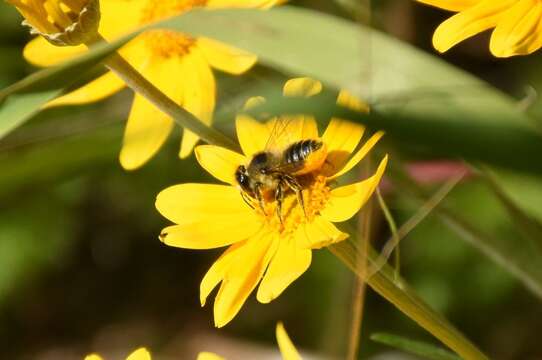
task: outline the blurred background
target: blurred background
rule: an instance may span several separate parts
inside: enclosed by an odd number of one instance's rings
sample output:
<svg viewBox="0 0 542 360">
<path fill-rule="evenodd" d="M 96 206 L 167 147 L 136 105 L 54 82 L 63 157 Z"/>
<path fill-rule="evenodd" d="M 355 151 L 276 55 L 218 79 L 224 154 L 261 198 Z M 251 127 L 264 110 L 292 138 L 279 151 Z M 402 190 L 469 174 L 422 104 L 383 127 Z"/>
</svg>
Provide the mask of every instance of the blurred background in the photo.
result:
<svg viewBox="0 0 542 360">
<path fill-rule="evenodd" d="M 167 222 L 154 208 L 155 195 L 167 186 L 184 182 L 214 182 L 198 167 L 193 156 L 184 162 L 177 158 L 179 131 L 171 137 L 167 147 L 141 170 L 129 173 L 122 170 L 117 160 L 124 124 L 133 95 L 128 90 L 94 105 L 48 109 L 0 142 L 0 353 L 0 359 L 81 359 L 93 350 L 110 359 L 120 359 L 138 346 L 148 346 L 158 359 L 194 359 L 200 350 L 212 351 L 232 359 L 278 359 L 274 335 L 275 322 L 281 319 L 297 347 L 318 358 L 344 358 L 349 331 L 354 276 L 327 250 L 316 251 L 311 269 L 279 298 L 267 306 L 250 299 L 233 322 L 220 331 L 212 328 L 212 306 L 199 307 L 199 282 L 220 251 L 191 251 L 165 247 L 156 237 Z M 436 308 L 491 357 L 501 359 L 541 359 L 542 308 L 539 300 L 522 283 L 463 239 L 432 213 L 401 242 L 401 273 L 427 303 Z M 431 33 L 448 14 L 407 0 L 380 1 L 367 12 L 358 14 L 347 9 L 348 1 L 308 0 L 291 2 L 352 20 L 370 20 L 373 26 L 431 53 Z M 521 101 L 535 88 L 542 74 L 538 65 L 540 55 L 502 60 L 491 57 L 488 51 L 488 36 L 479 36 L 454 48 L 444 58 L 484 79 Z M 474 174 L 461 182 L 451 193 L 446 203 L 486 232 L 510 241 L 511 250 L 521 239 L 505 207 Z M 374 332 L 387 332 L 435 343 L 432 337 L 378 295 L 368 290 L 360 344 L 360 358 L 407 359 L 415 358 L 369 340 Z M 0 1 L 0 85 L 1 89 L 36 70 L 21 57 L 22 48 L 30 38 L 17 13 Z M 258 66 L 241 78 L 218 74 L 218 111 L 236 109 L 253 87 L 284 80 L 286 75 Z M 398 224 L 408 221 L 419 207 L 388 179 L 382 192 Z M 429 194 L 447 177 L 430 177 L 435 159 L 414 159 L 398 153 L 395 159 L 405 165 Z M 531 208 L 542 212 L 542 199 L 534 193 L 527 197 Z M 384 221 L 375 241 L 390 236 Z M 380 150 L 395 154 L 393 144 L 385 143 Z M 530 111 L 538 112 L 536 102 Z"/>
</svg>

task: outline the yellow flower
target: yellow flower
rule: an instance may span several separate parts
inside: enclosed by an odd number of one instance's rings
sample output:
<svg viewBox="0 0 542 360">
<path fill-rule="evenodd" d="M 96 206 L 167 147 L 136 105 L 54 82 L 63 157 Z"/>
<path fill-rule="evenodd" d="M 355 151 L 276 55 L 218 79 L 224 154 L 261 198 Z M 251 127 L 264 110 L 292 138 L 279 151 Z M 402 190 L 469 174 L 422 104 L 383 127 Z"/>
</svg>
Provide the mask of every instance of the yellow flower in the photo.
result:
<svg viewBox="0 0 542 360">
<path fill-rule="evenodd" d="M 26 18 L 23 24 L 31 27 L 31 32 L 42 36 L 47 40 L 57 46 L 74 45 L 79 45 L 96 37 L 100 16 L 98 0 L 5 0 L 9 3 L 15 6 L 20 13 Z"/>
<path fill-rule="evenodd" d="M 144 348 L 139 348 L 129 355 L 126 359 L 127 360 L 151 360 L 151 356 L 148 350 Z M 85 360 L 102 360 L 104 359 L 100 356 L 96 354 L 92 354 L 85 357 Z"/>
<path fill-rule="evenodd" d="M 417 1 L 458 13 L 441 24 L 434 33 L 433 40 L 434 47 L 440 52 L 444 52 L 460 42 L 470 37 L 489 29 L 493 29 L 490 42 L 490 50 L 495 57 L 508 57 L 516 55 L 526 55 L 537 51 L 542 45 L 542 0 L 417 0 Z"/>
<path fill-rule="evenodd" d="M 212 68 L 236 75 L 244 73 L 257 62 L 256 56 L 213 40 L 202 37 L 192 37 L 188 35 L 167 30 L 152 30 L 138 37 L 125 46 L 120 52 L 134 67 L 163 92 L 206 124 L 210 124 L 215 105 L 216 87 Z M 245 8 L 268 8 L 283 2 L 285 0 L 102 0 L 100 5 L 101 17 L 99 31 L 106 39 L 111 40 L 142 25 L 185 12 L 196 7 L 203 7 L 209 9 L 230 7 Z M 172 119 L 160 111 L 142 96 L 136 94 L 125 131 L 124 142 L 120 156 L 121 165 L 127 169 L 136 169 L 149 160 L 161 147 L 169 135 L 173 127 Z M 49 105 L 64 105 L 89 103 L 105 98 L 121 90 L 126 85 L 112 73 L 108 73 L 84 86 L 54 101 Z M 29 42 L 24 51 L 25 58 L 37 66 L 51 66 L 85 51 L 86 46 L 64 47 L 55 47 L 39 37 Z M 198 140 L 197 135 L 185 130 L 179 155 L 184 158 L 189 155 Z"/>
<path fill-rule="evenodd" d="M 282 323 L 280 321 L 276 327 L 276 336 L 279 347 L 283 360 L 300 360 L 302 359 L 289 337 Z M 224 358 L 219 356 L 216 354 L 208 352 L 201 352 L 196 360 L 225 360 Z"/>
<path fill-rule="evenodd" d="M 216 146 L 203 145 L 196 148 L 197 159 L 201 166 L 219 180 L 229 185 L 203 184 L 181 184 L 163 190 L 157 197 L 156 207 L 163 216 L 177 224 L 164 229 L 159 237 L 166 245 L 190 249 L 207 249 L 230 246 L 207 272 L 201 283 L 200 298 L 202 307 L 213 288 L 221 283 L 214 305 L 215 326 L 222 327 L 233 319 L 249 295 L 260 282 L 256 298 L 262 303 L 268 303 L 277 297 L 308 268 L 311 262 L 311 251 L 346 239 L 349 235 L 342 232 L 332 223 L 346 221 L 355 215 L 376 189 L 387 163 L 387 156 L 382 160 L 375 174 L 364 181 L 332 189 L 334 180 L 349 171 L 367 154 L 383 135 L 380 131 L 372 136 L 356 151 L 365 130 L 362 126 L 333 118 L 320 139 L 316 122 L 311 116 L 296 116 L 271 120 L 264 125 L 247 116 L 238 116 L 236 123 L 237 135 L 244 155 Z M 241 196 L 236 174 L 241 165 L 247 166 L 255 155 L 265 150 L 275 153 L 283 152 L 289 145 L 306 139 L 316 139 L 322 142 L 327 154 L 324 164 L 297 178 L 301 189 L 304 207 L 293 191 L 287 191 L 282 202 L 281 220 L 278 215 L 277 201 L 267 193 L 262 208 L 256 199 Z M 307 79 L 289 80 L 284 89 L 285 95 L 310 95 L 320 91 L 320 83 Z M 271 148 L 266 147 L 269 138 L 284 123 L 288 127 L 280 130 L 281 135 Z M 254 98 L 247 103 L 259 102 L 262 98 Z M 347 96 L 342 96 L 343 101 L 352 99 Z"/>
</svg>

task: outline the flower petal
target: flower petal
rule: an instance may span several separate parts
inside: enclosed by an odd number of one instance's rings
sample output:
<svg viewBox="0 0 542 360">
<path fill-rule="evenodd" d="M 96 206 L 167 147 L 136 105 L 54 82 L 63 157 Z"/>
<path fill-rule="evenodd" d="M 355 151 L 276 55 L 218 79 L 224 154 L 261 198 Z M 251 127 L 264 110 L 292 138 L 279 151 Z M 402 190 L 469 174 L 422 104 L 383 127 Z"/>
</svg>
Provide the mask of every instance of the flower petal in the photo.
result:
<svg viewBox="0 0 542 360">
<path fill-rule="evenodd" d="M 238 184 L 235 178 L 235 173 L 238 167 L 246 161 L 245 157 L 235 152 L 218 146 L 210 145 L 201 145 L 195 148 L 196 157 L 200 165 L 208 172 L 216 178 L 221 181 L 237 186 Z"/>
<path fill-rule="evenodd" d="M 224 360 L 226 359 L 216 354 L 208 352 L 202 352 L 198 354 L 197 360 Z"/>
<path fill-rule="evenodd" d="M 278 322 L 276 328 L 276 335 L 277 341 L 283 360 L 300 360 L 302 359 L 289 337 L 282 323 L 283 322 Z"/>
<path fill-rule="evenodd" d="M 337 100 L 337 104 L 352 110 L 360 112 L 369 112 L 370 109 L 368 104 L 364 102 L 347 91 L 342 89 L 339 93 Z"/>
<path fill-rule="evenodd" d="M 202 280 L 200 284 L 200 302 L 202 307 L 205 306 L 206 300 L 209 295 L 216 286 L 224 279 L 226 272 L 230 267 L 232 261 L 236 259 L 236 255 L 239 251 L 239 249 L 245 245 L 248 240 L 236 243 L 231 246 L 215 261 Z"/>
<path fill-rule="evenodd" d="M 384 134 L 384 133 L 380 131 L 372 135 L 369 139 L 358 151 L 354 156 L 352 156 L 346 164 L 340 171 L 329 177 L 330 180 L 334 179 L 341 176 L 352 169 L 355 166 L 363 159 L 376 144 Z"/>
<path fill-rule="evenodd" d="M 214 68 L 232 74 L 238 75 L 247 71 L 257 63 L 257 56 L 247 52 L 208 38 L 200 37 L 197 41 L 197 45 L 202 51 L 209 64 Z"/>
<path fill-rule="evenodd" d="M 217 219 L 228 217 L 250 218 L 252 221 L 257 222 L 258 218 L 254 211 L 244 202 L 238 190 L 230 186 L 211 184 L 199 184 L 187 183 L 169 187 L 161 191 L 158 195 L 155 204 L 156 209 L 167 219 L 177 224 L 186 224 L 203 221 L 207 220 L 211 222 Z"/>
<path fill-rule="evenodd" d="M 277 241 L 271 233 L 263 236 L 258 236 L 251 239 L 248 242 L 238 249 L 235 259 L 227 271 L 218 293 L 215 299 L 214 310 L 215 326 L 220 327 L 224 326 L 235 317 L 250 294 L 254 289 L 261 278 L 276 250 Z"/>
<path fill-rule="evenodd" d="M 170 226 L 163 229 L 160 235 L 160 240 L 164 243 L 169 246 L 187 249 L 195 249 L 199 250 L 206 249 L 212 249 L 226 246 L 246 239 L 258 232 L 261 228 L 262 224 L 250 217 L 242 217 L 231 215 L 212 219 L 207 219 L 190 223 L 186 223 Z"/>
<path fill-rule="evenodd" d="M 141 24 L 141 20 L 149 4 L 148 0 L 129 0 L 129 2 L 122 0 L 107 0 L 105 1 L 100 1 L 100 10 L 101 16 L 99 30 L 102 35 L 108 40 L 112 40 L 133 30 L 142 25 Z"/>
<path fill-rule="evenodd" d="M 462 41 L 488 29 L 495 27 L 502 18 L 504 12 L 518 0 L 485 0 L 480 2 L 476 5 L 461 12 L 444 21 L 436 30 L 433 37 L 433 46 L 440 52 L 445 52 L 455 45 Z"/>
<path fill-rule="evenodd" d="M 387 156 L 383 158 L 374 175 L 363 181 L 350 185 L 337 188 L 331 191 L 331 196 L 325 208 L 320 211 L 320 214 L 327 220 L 333 222 L 340 222 L 348 220 L 357 213 L 375 191 L 385 171 L 387 163 Z"/>
<path fill-rule="evenodd" d="M 77 46 L 54 46 L 42 37 L 38 36 L 27 43 L 23 51 L 23 55 L 26 60 L 32 64 L 37 66 L 44 67 L 55 65 L 74 57 L 75 56 L 83 54 L 87 49 L 87 47 L 83 45 Z"/>
<path fill-rule="evenodd" d="M 309 268 L 311 261 L 311 250 L 298 247 L 296 243 L 292 240 L 282 239 L 279 243 L 277 251 L 270 264 L 259 286 L 257 294 L 257 300 L 262 303 L 269 303 L 280 295 L 289 285 L 303 274 Z"/>
<path fill-rule="evenodd" d="M 473 6 L 482 1 L 483 0 L 416 0 L 419 2 L 437 7 L 443 9 L 456 12 L 462 11 L 468 8 Z"/>
<path fill-rule="evenodd" d="M 190 53 L 183 57 L 183 68 L 181 73 L 181 80 L 170 76 L 170 80 L 181 83 L 183 87 L 184 97 L 184 108 L 204 123 L 210 125 L 212 121 L 213 112 L 215 107 L 216 88 L 215 79 L 211 69 L 207 61 L 200 50 L 195 46 L 190 49 Z M 199 139 L 197 135 L 185 129 L 183 135 L 179 157 L 184 158 L 189 156 Z"/>
<path fill-rule="evenodd" d="M 126 86 L 121 79 L 111 72 L 107 72 L 106 74 L 101 76 L 85 85 L 71 92 L 52 101 L 47 104 L 47 107 L 84 104 L 99 101 L 112 95 Z"/>
<path fill-rule="evenodd" d="M 286 2 L 289 0 L 208 0 L 206 6 L 208 8 L 231 8 L 229 7 L 238 8 L 259 8 L 266 9 Z"/>
<path fill-rule="evenodd" d="M 342 169 L 353 152 L 358 145 L 363 135 L 365 128 L 358 124 L 348 121 L 332 118 L 322 137 L 323 142 L 326 144 L 328 153 L 325 164 L 328 169 L 326 169 L 325 173 L 333 174 Z"/>
<path fill-rule="evenodd" d="M 172 129 L 174 124 L 172 119 L 161 111 L 154 105 L 141 95 L 136 93 L 125 131 L 123 147 L 121 151 L 120 158 L 121 165 L 128 170 L 132 170 L 141 166 L 145 163 L 156 153 L 166 140 Z M 156 60 L 148 63 L 147 67 L 142 70 L 144 76 L 163 92 L 176 102 L 180 104 L 183 98 L 182 87 L 179 81 L 171 76 L 179 71 L 180 63 L 178 58 L 174 57 L 165 60 Z"/>
<path fill-rule="evenodd" d="M 538 0 L 519 0 L 501 19 L 492 34 L 490 44 L 490 49 L 493 55 L 497 57 L 507 57 L 515 55 L 524 55 L 529 54 L 539 49 L 542 45 L 542 3 Z"/>
<path fill-rule="evenodd" d="M 288 80 L 285 84 L 283 88 L 283 95 L 289 97 L 310 97 L 319 94 L 322 90 L 322 82 L 306 77 L 301 78 L 296 78 Z"/>
<path fill-rule="evenodd" d="M 255 154 L 264 150 L 269 138 L 270 131 L 267 125 L 259 122 L 247 115 L 238 115 L 236 118 L 236 131 L 238 139 L 244 154 L 248 157 L 250 157 Z M 251 98 L 250 100 L 255 98 Z"/>
<path fill-rule="evenodd" d="M 127 360 L 151 360 L 151 355 L 147 349 L 143 348 L 139 348 L 128 356 L 126 359 Z"/>
<path fill-rule="evenodd" d="M 85 360 L 102 360 L 104 359 L 100 356 L 96 354 L 89 354 L 91 355 L 87 355 L 84 359 Z"/>
<path fill-rule="evenodd" d="M 346 239 L 349 235 L 338 230 L 337 227 L 327 220 L 320 216 L 317 216 L 311 223 L 300 226 L 296 232 L 295 237 L 296 244 L 298 247 L 305 248 L 318 249 Z"/>
</svg>

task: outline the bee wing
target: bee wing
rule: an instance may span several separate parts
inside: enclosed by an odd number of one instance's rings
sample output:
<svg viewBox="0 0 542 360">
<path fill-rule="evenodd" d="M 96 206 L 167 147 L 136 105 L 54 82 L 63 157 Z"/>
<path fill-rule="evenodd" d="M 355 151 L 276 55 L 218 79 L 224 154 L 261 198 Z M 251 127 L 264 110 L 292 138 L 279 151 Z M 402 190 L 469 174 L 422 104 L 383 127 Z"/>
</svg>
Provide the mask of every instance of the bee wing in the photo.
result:
<svg viewBox="0 0 542 360">
<path fill-rule="evenodd" d="M 288 146 L 294 143 L 305 139 L 318 137 L 318 131 L 316 128 L 316 122 L 310 117 L 302 115 L 294 115 L 292 116 L 281 116 L 270 121 L 267 124 L 270 130 L 269 137 L 265 147 L 265 151 L 278 152 L 284 151 Z"/>
</svg>

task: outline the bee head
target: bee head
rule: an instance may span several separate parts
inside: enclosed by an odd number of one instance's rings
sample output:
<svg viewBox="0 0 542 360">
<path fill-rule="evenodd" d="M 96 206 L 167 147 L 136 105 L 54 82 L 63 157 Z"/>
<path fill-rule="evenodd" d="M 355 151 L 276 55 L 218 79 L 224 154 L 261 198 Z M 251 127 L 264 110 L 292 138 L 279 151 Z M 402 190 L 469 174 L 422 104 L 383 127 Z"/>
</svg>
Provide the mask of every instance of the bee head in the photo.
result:
<svg viewBox="0 0 542 360">
<path fill-rule="evenodd" d="M 235 173 L 235 178 L 238 183 L 242 189 L 243 190 L 248 193 L 252 193 L 252 191 L 250 185 L 250 179 L 246 168 L 244 165 L 240 165 L 237 169 Z"/>
</svg>

